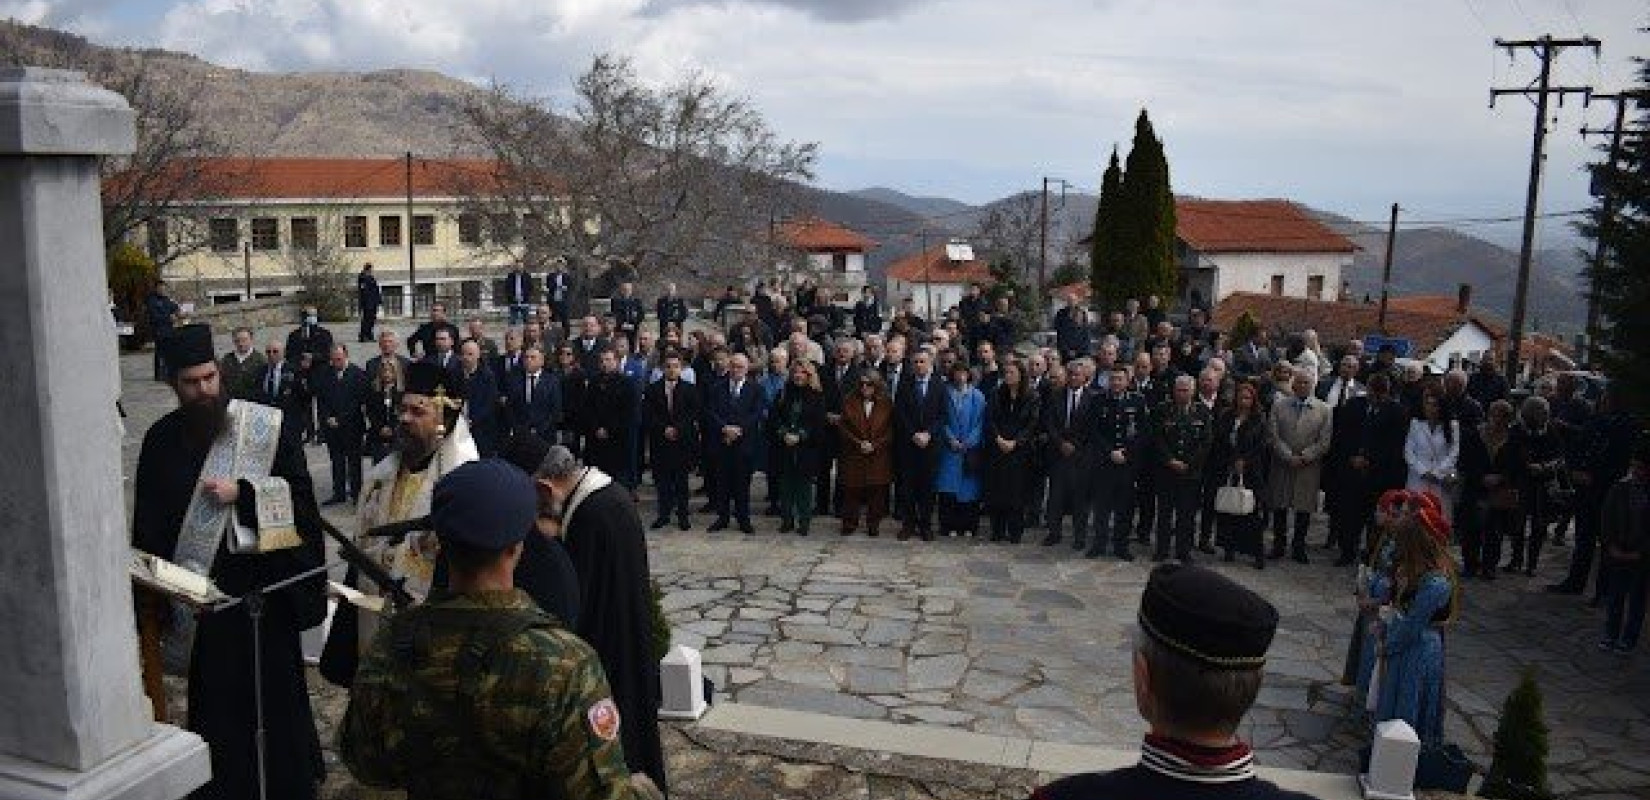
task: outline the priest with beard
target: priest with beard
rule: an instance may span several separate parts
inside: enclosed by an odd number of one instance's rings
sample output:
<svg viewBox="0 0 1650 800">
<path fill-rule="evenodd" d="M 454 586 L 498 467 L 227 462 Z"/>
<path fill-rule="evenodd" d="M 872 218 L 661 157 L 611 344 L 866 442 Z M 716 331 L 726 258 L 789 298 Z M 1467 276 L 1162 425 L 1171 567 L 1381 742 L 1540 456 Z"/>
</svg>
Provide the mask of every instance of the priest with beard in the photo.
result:
<svg viewBox="0 0 1650 800">
<path fill-rule="evenodd" d="M 415 362 L 407 366 L 393 451 L 370 469 L 364 477 L 358 508 L 359 531 L 429 516 L 434 483 L 461 464 L 476 460 L 480 457 L 462 412 L 462 393 L 452 373 L 432 362 Z M 414 532 L 399 540 L 365 537 L 358 542 L 363 550 L 375 559 L 418 601 L 428 595 L 434 579 L 437 547 L 433 532 Z M 347 686 L 352 682 L 359 655 L 370 644 L 380 622 L 376 616 L 340 604 L 321 663 L 322 674 L 335 684 Z M 383 589 L 356 575 L 360 588 L 371 594 Z"/>
<path fill-rule="evenodd" d="M 658 727 L 659 685 L 658 657 L 653 653 L 650 573 L 643 527 L 631 492 L 597 467 L 584 466 L 565 446 L 552 446 L 539 465 L 535 476 L 542 504 L 549 508 L 548 518 L 539 520 L 540 534 L 559 534 L 576 570 L 580 594 L 579 619 L 573 631 L 598 652 L 623 723 L 620 728 L 625 759 L 632 772 L 646 773 L 661 790 L 668 791 Z"/>
<path fill-rule="evenodd" d="M 280 436 L 281 412 L 276 408 L 229 398 L 213 354 L 210 327 L 190 324 L 162 343 L 179 407 L 159 419 L 145 435 L 135 473 L 132 546 L 211 578 L 223 593 L 237 598 L 321 566 L 324 556 L 320 518 L 307 465 L 296 440 Z M 241 800 L 258 796 L 257 723 L 252 625 L 245 603 L 219 611 L 195 611 L 145 590 L 137 591 L 146 690 L 160 719 L 166 719 L 161 669 L 188 677 L 188 726 L 210 746 L 212 779 L 192 797 Z M 326 613 L 321 575 L 263 595 L 260 653 L 268 797 L 314 799 L 325 773 L 307 690 L 299 632 L 320 624 Z"/>
</svg>

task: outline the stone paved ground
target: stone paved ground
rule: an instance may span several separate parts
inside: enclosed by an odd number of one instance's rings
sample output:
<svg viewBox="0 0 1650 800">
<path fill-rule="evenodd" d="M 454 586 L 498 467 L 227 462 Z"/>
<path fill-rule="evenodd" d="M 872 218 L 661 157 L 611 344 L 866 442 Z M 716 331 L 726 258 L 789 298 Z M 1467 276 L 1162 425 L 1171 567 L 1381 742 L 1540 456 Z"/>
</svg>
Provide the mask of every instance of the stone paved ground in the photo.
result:
<svg viewBox="0 0 1650 800">
<path fill-rule="evenodd" d="M 757 536 L 704 532 L 700 516 L 695 530 L 651 535 L 652 562 L 678 642 L 702 648 L 709 675 L 738 702 L 1074 743 L 1130 746 L 1141 733 L 1128 679 L 1129 628 L 1149 564 L 1077 559 L 1069 549 L 942 540 L 931 544 L 837 537 L 832 521 L 818 521 L 810 538 L 778 534 L 774 519 L 759 519 Z M 1449 638 L 1449 736 L 1485 763 L 1499 705 L 1524 668 L 1533 668 L 1546 694 L 1554 789 L 1573 797 L 1650 796 L 1650 657 L 1618 658 L 1596 651 L 1600 616 L 1577 600 L 1544 594 L 1569 550 L 1557 547 L 1538 577 L 1468 583 L 1462 615 Z M 1348 573 L 1317 563 L 1267 569 L 1214 565 L 1273 600 L 1283 614 L 1264 689 L 1243 730 L 1270 766 L 1351 772 L 1363 735 L 1348 693 L 1337 684 L 1353 609 Z M 124 356 L 128 466 L 147 425 L 171 406 L 168 389 L 147 379 L 148 356 Z M 323 447 L 307 451 L 318 484 L 328 475 Z M 335 523 L 351 525 L 346 512 L 328 510 Z"/>
</svg>

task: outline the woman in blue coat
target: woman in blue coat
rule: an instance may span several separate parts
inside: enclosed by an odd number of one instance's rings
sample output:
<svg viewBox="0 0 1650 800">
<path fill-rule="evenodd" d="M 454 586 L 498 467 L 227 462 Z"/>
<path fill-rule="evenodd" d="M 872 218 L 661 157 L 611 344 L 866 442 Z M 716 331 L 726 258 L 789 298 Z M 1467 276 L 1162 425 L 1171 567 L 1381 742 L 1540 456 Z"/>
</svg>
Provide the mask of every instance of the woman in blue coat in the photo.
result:
<svg viewBox="0 0 1650 800">
<path fill-rule="evenodd" d="M 935 480 L 935 490 L 938 497 L 940 529 L 948 535 L 977 536 L 981 487 L 979 472 L 982 453 L 978 450 L 985 432 L 986 399 L 973 385 L 971 372 L 965 364 L 957 362 L 950 368 L 950 384 L 947 391 L 948 408 Z"/>
<path fill-rule="evenodd" d="M 1443 736 L 1445 661 L 1443 627 L 1455 618 L 1458 602 L 1458 585 L 1455 567 L 1443 543 L 1430 531 L 1420 514 L 1394 527 L 1393 604 L 1383 607 L 1371 629 L 1382 662 L 1371 708 L 1374 723 L 1401 718 L 1410 724 L 1422 742 L 1438 742 Z"/>
<path fill-rule="evenodd" d="M 769 415 L 778 401 L 787 381 L 789 369 L 789 352 L 783 348 L 776 348 L 768 353 L 767 368 L 758 379 L 762 394 L 761 429 L 767 431 Z M 762 472 L 766 478 L 768 497 L 767 516 L 781 516 L 780 498 L 775 463 L 779 456 L 777 446 L 770 440 L 756 449 L 753 470 Z"/>
</svg>

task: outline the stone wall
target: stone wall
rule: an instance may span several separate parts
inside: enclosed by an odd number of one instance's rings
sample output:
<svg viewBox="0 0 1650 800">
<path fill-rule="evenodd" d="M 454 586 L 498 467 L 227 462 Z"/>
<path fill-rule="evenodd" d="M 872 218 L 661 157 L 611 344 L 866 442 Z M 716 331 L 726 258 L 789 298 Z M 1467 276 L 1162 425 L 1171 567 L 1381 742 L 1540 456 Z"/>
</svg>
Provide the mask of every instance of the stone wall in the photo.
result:
<svg viewBox="0 0 1650 800">
<path fill-rule="evenodd" d="M 197 305 L 194 312 L 188 316 L 192 321 L 211 325 L 215 333 L 225 334 L 237 326 L 248 326 L 257 331 L 264 329 L 283 329 L 296 326 L 304 298 L 300 293 L 281 297 L 215 305 Z"/>
</svg>

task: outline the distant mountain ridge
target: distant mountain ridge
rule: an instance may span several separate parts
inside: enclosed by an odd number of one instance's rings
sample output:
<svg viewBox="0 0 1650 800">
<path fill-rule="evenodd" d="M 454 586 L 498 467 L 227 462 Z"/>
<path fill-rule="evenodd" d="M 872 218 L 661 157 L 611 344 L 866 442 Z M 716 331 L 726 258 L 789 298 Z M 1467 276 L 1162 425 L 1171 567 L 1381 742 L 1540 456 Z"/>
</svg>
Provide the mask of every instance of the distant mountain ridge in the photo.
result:
<svg viewBox="0 0 1650 800">
<path fill-rule="evenodd" d="M 100 72 L 143 65 L 161 79 L 200 93 L 203 121 L 236 152 L 244 155 L 382 157 L 409 152 L 430 156 L 475 155 L 461 149 L 462 104 L 480 88 L 438 73 L 406 69 L 369 72 L 262 73 L 221 67 L 188 54 L 160 50 L 102 47 L 77 35 L 0 20 L 0 64 L 30 64 Z M 943 197 L 917 196 L 884 186 L 837 192 L 809 186 L 804 191 L 812 214 L 855 228 L 879 243 L 868 260 L 871 279 L 880 286 L 884 266 L 944 237 L 972 234 L 991 209 L 1016 201 L 1018 194 L 979 206 Z M 1393 289 L 1396 294 L 1454 294 L 1460 283 L 1474 286 L 1474 305 L 1501 317 L 1510 316 L 1517 264 L 1516 252 L 1456 230 L 1441 228 L 1400 229 L 1394 260 Z M 1584 317 L 1577 256 L 1565 249 L 1538 252 L 1530 288 L 1530 323 L 1539 330 L 1573 333 Z M 1347 277 L 1353 297 L 1378 296 L 1385 232 L 1321 210 L 1307 209 L 1361 246 Z M 1097 198 L 1090 193 L 1050 195 L 1050 263 L 1058 263 L 1092 227 Z"/>
</svg>

